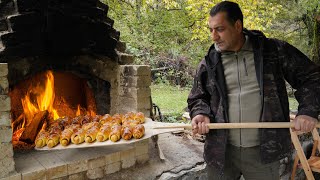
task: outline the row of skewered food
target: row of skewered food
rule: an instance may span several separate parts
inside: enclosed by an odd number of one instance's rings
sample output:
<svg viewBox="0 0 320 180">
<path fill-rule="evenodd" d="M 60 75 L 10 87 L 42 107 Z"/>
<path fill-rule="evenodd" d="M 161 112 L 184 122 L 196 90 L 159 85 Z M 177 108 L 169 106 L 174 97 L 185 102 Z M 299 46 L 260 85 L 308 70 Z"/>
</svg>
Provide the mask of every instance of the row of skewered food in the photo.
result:
<svg viewBox="0 0 320 180">
<path fill-rule="evenodd" d="M 62 146 L 66 146 L 71 143 L 76 144 L 80 144 L 84 142 L 88 143 L 92 143 L 96 141 L 102 142 L 108 140 L 108 139 L 113 142 L 119 141 L 121 138 L 125 140 L 130 140 L 133 136 L 133 138 L 138 139 L 142 138 L 145 132 L 145 128 L 142 124 L 145 122 L 145 118 L 144 114 L 140 112 L 136 113 L 130 112 L 124 115 L 122 114 L 116 114 L 112 116 L 108 114 L 102 115 L 104 116 L 99 115 L 93 116 L 88 115 L 82 116 L 77 116 L 73 118 L 66 117 L 55 120 L 50 123 L 47 127 L 42 129 L 38 134 L 35 141 L 35 147 L 40 148 L 46 146 L 50 148 L 54 147 L 60 143 Z"/>
</svg>

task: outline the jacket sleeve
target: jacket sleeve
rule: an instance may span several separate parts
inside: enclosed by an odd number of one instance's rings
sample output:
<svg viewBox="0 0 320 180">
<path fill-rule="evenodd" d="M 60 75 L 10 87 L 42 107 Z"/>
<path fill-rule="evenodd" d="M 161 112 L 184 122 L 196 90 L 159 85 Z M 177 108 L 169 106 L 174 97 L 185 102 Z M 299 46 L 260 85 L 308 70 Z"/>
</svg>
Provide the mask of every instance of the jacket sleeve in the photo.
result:
<svg viewBox="0 0 320 180">
<path fill-rule="evenodd" d="M 198 69 L 197 70 L 196 75 L 194 79 L 194 83 L 190 93 L 187 100 L 189 111 L 190 109 L 190 115 L 191 119 L 197 115 L 200 114 L 206 115 L 211 118 L 213 116 L 211 112 L 210 103 L 210 96 L 206 88 L 206 86 L 208 75 L 206 68 L 205 62 L 203 59 L 199 65 Z"/>
<path fill-rule="evenodd" d="M 285 56 L 283 64 L 283 70 L 286 77 L 285 77 L 289 84 L 295 89 L 296 89 L 295 96 L 299 104 L 298 109 L 298 115 L 307 115 L 318 119 L 318 115 L 320 114 L 320 67 L 313 62 L 300 51 L 291 45 L 287 43 L 283 43 L 283 48 L 281 49 L 285 52 Z"/>
</svg>

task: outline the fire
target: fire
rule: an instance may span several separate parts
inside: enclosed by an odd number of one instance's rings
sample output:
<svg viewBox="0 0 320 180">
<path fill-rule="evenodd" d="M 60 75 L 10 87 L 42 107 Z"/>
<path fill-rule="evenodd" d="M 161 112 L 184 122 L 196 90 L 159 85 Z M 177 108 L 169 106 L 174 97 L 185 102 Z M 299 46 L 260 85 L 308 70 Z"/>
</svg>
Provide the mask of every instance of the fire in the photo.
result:
<svg viewBox="0 0 320 180">
<path fill-rule="evenodd" d="M 81 115 L 80 106 L 81 105 L 78 105 L 76 115 L 77 116 Z"/>
<path fill-rule="evenodd" d="M 54 85 L 54 77 L 52 71 L 47 71 L 45 75 L 46 75 L 46 82 L 44 87 L 39 84 L 35 87 L 30 87 L 30 89 L 27 93 L 25 97 L 21 100 L 24 112 L 26 119 L 31 120 L 34 116 L 34 115 L 40 111 L 42 111 L 47 110 L 48 112 L 53 114 L 53 119 L 58 119 L 59 117 L 58 113 L 57 113 L 56 109 L 53 108 L 54 98 L 55 100 Z"/>
</svg>

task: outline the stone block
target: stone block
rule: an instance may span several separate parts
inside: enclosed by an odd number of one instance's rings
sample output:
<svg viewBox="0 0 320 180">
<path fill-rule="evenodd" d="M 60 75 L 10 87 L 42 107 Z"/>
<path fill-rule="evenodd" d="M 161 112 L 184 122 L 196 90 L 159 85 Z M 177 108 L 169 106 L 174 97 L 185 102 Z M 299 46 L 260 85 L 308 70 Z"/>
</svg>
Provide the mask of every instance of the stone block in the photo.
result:
<svg viewBox="0 0 320 180">
<path fill-rule="evenodd" d="M 13 148 L 11 143 L 0 143 L 0 159 L 9 158 L 7 157 L 12 158 L 13 156 Z"/>
<path fill-rule="evenodd" d="M 0 3 L 1 11 L 2 11 L 0 15 L 0 19 L 5 17 L 6 16 L 13 14 L 16 12 L 16 8 L 15 5 L 14 0 L 7 0 L 5 1 L 1 1 Z"/>
<path fill-rule="evenodd" d="M 90 170 L 95 169 L 100 167 L 104 167 L 106 164 L 106 159 L 102 157 L 96 157 L 98 158 L 88 160 L 88 169 L 92 169 Z"/>
<path fill-rule="evenodd" d="M 21 173 L 13 172 L 14 173 L 10 173 L 7 177 L 3 178 L 0 178 L 0 180 L 22 180 Z"/>
<path fill-rule="evenodd" d="M 0 95 L 4 95 L 8 94 L 9 90 L 9 85 L 7 77 L 0 77 Z"/>
<path fill-rule="evenodd" d="M 9 111 L 0 111 L 0 126 L 11 126 L 11 122 L 10 113 Z"/>
<path fill-rule="evenodd" d="M 25 180 L 44 180 L 48 179 L 46 177 L 46 170 L 44 169 L 42 170 L 34 171 L 30 172 L 22 173 L 22 179 Z"/>
<path fill-rule="evenodd" d="M 0 19 L 0 31 L 7 31 L 8 29 L 8 25 L 6 19 Z"/>
<path fill-rule="evenodd" d="M 68 174 L 67 165 L 62 165 L 60 166 L 52 167 L 47 169 L 46 175 L 47 179 L 52 179 L 66 177 Z"/>
<path fill-rule="evenodd" d="M 137 99 L 137 109 L 150 109 L 151 107 L 151 96 L 149 97 L 144 97 Z"/>
<path fill-rule="evenodd" d="M 37 29 L 41 28 L 43 21 L 42 23 L 42 18 L 40 12 L 29 12 L 31 13 L 19 14 L 8 17 L 8 20 L 10 23 L 12 31 L 23 31 L 26 29 Z"/>
<path fill-rule="evenodd" d="M 106 176 L 108 174 L 110 174 L 120 171 L 121 167 L 121 162 L 119 161 L 114 163 L 108 164 L 107 164 L 105 168 L 105 172 Z"/>
<path fill-rule="evenodd" d="M 12 130 L 10 126 L 0 126 L 0 143 L 7 143 L 11 142 L 12 138 Z"/>
<path fill-rule="evenodd" d="M 68 180 L 69 179 L 68 176 L 64 176 L 64 177 L 55 178 L 52 180 Z M 46 178 L 49 179 L 51 178 Z"/>
<path fill-rule="evenodd" d="M 135 153 L 135 149 L 134 148 L 132 149 L 125 150 L 121 152 L 120 151 L 121 162 L 121 166 L 123 169 L 128 168 L 134 166 L 136 162 Z"/>
<path fill-rule="evenodd" d="M 88 167 L 86 161 L 75 161 L 77 162 L 73 162 L 69 164 L 68 165 L 68 172 L 69 176 L 71 174 L 75 174 L 89 170 L 88 169 Z"/>
<path fill-rule="evenodd" d="M 0 63 L 0 77 L 6 77 L 8 74 L 8 64 L 6 63 Z"/>
<path fill-rule="evenodd" d="M 148 154 L 149 150 L 149 139 L 144 139 L 146 140 L 142 140 L 135 143 L 135 156 L 139 156 L 144 154 Z"/>
<path fill-rule="evenodd" d="M 143 155 L 136 156 L 136 163 L 139 164 L 143 164 L 149 161 L 149 154 L 141 154 Z"/>
<path fill-rule="evenodd" d="M 41 2 L 42 1 L 34 0 L 15 0 L 17 1 L 17 5 L 20 13 L 31 12 L 38 8 L 40 8 Z"/>
<path fill-rule="evenodd" d="M 134 61 L 134 56 L 129 54 L 123 53 L 118 53 L 119 59 L 119 63 L 124 65 L 127 64 L 132 64 Z"/>
<path fill-rule="evenodd" d="M 121 76 L 128 76 L 126 77 L 135 76 L 147 76 L 151 77 L 151 71 L 149 66 L 145 65 L 121 65 L 120 68 Z"/>
<path fill-rule="evenodd" d="M 99 168 L 89 169 L 88 170 L 86 174 L 88 179 L 94 179 L 103 178 L 104 176 L 104 171 L 105 173 L 104 168 L 105 167 L 97 167 Z"/>
<path fill-rule="evenodd" d="M 68 176 L 68 180 L 86 180 L 87 179 L 86 172 L 79 172 L 81 173 L 72 174 Z"/>
<path fill-rule="evenodd" d="M 10 111 L 11 109 L 11 101 L 9 96 L 7 95 L 0 95 L 0 107 L 1 111 Z"/>
<path fill-rule="evenodd" d="M 150 97 L 151 95 L 151 91 L 150 87 L 143 87 L 139 88 L 133 87 L 122 87 L 121 89 L 120 87 L 119 96 L 134 98 Z"/>
<path fill-rule="evenodd" d="M 5 156 L 4 158 L 0 158 L 1 162 L 0 160 L 0 178 L 7 177 L 12 173 L 15 171 L 15 167 L 14 167 L 15 165 L 14 160 L 12 156 Z"/>
<path fill-rule="evenodd" d="M 127 76 L 123 76 L 121 77 L 120 78 L 120 86 L 129 87 L 149 87 L 151 84 L 151 77 L 149 76 L 133 76 L 129 77 Z"/>
<path fill-rule="evenodd" d="M 110 164 L 118 162 L 120 162 L 121 158 L 120 157 L 120 152 L 114 152 L 116 153 L 109 154 L 105 156 L 105 160 L 106 164 Z"/>
</svg>

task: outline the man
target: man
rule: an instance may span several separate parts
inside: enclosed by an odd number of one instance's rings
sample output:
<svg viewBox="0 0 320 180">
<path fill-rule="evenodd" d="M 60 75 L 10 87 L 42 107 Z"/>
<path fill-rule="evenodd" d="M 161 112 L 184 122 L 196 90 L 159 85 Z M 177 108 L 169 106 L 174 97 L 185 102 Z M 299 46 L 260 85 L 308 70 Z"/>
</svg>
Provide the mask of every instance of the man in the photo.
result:
<svg viewBox="0 0 320 180">
<path fill-rule="evenodd" d="M 289 121 L 289 106 L 285 81 L 297 90 L 295 96 L 299 104 L 297 116 L 294 120 L 295 130 L 310 131 L 315 127 L 320 109 L 320 94 L 320 69 L 303 54 L 298 50 L 289 44 L 279 40 L 266 38 L 260 31 L 250 31 L 243 28 L 243 16 L 238 4 L 232 2 L 224 1 L 211 8 L 208 24 L 214 44 L 210 48 L 204 59 L 200 62 L 192 89 L 188 98 L 188 105 L 192 119 L 193 133 L 206 134 L 206 138 L 204 150 L 204 158 L 207 164 L 208 179 L 238 179 L 242 174 L 246 180 L 267 179 L 265 180 L 279 179 L 279 160 L 288 155 L 291 149 L 291 141 L 288 129 L 243 129 L 221 130 L 209 130 L 206 123 L 216 123 L 267 122 L 282 122 Z"/>
</svg>

